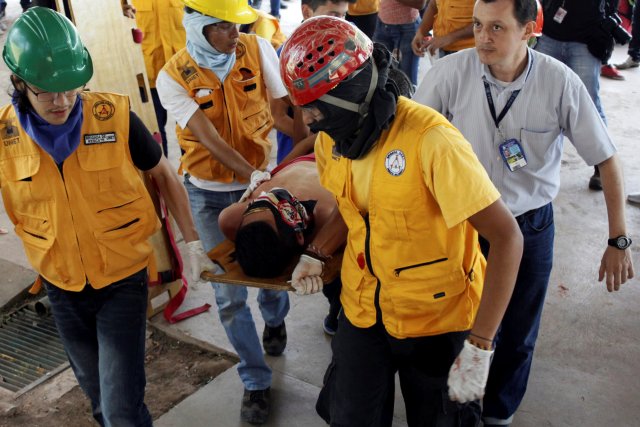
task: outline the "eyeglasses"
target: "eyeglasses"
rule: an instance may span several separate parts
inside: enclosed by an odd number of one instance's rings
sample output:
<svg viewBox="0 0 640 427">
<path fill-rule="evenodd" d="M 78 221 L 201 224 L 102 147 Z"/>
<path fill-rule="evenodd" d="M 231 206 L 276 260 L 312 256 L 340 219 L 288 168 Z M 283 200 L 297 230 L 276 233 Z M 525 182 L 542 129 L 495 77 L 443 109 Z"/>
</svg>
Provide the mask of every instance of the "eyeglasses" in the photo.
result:
<svg viewBox="0 0 640 427">
<path fill-rule="evenodd" d="M 240 25 L 235 23 L 223 21 L 223 22 L 216 23 L 212 24 L 213 27 L 219 31 L 224 32 L 231 32 L 233 28 L 239 29 Z"/>
<path fill-rule="evenodd" d="M 76 97 L 80 93 L 84 90 L 84 84 L 82 87 L 67 91 L 61 92 L 37 92 L 29 86 L 30 85 L 25 84 L 26 88 L 32 93 L 36 96 L 37 100 L 44 103 L 49 102 L 53 102 L 58 96 L 60 94 L 68 99 L 72 99 Z"/>
</svg>

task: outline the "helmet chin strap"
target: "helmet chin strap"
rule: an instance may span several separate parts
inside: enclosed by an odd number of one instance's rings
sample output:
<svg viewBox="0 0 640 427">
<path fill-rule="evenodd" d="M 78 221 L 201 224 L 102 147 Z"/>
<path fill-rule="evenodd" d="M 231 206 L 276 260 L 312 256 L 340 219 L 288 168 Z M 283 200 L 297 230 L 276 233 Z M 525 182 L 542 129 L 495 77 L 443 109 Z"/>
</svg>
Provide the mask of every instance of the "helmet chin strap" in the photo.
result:
<svg viewBox="0 0 640 427">
<path fill-rule="evenodd" d="M 348 101 L 326 94 L 317 99 L 331 105 L 350 111 L 360 114 L 360 123 L 367 116 L 371 100 L 378 82 L 378 71 L 372 55 L 369 59 L 372 65 L 372 73 L 369 88 L 367 94 L 363 103 L 359 104 Z M 352 74 L 353 77 L 355 74 Z"/>
</svg>

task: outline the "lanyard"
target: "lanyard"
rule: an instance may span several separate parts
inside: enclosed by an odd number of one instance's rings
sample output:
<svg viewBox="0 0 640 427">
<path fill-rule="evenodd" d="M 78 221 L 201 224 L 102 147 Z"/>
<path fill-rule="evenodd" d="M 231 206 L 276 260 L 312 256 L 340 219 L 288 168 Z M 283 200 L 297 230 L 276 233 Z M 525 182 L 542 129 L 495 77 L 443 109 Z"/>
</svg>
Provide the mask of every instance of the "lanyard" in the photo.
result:
<svg viewBox="0 0 640 427">
<path fill-rule="evenodd" d="M 485 81 L 483 81 L 486 96 L 491 114 L 496 127 L 500 132 L 499 124 L 506 114 L 512 105 L 516 98 L 520 92 L 520 89 L 513 91 L 511 95 L 506 104 L 500 113 L 498 117 L 496 117 L 496 112 L 490 88 L 489 84 Z"/>
</svg>

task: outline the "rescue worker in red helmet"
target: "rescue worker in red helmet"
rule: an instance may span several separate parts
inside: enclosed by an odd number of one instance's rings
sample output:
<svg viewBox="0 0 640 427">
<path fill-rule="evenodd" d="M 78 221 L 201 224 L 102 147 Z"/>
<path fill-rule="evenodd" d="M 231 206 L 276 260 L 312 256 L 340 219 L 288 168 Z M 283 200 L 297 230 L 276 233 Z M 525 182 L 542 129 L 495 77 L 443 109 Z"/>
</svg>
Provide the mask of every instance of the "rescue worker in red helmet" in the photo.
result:
<svg viewBox="0 0 640 427">
<path fill-rule="evenodd" d="M 233 203 L 246 198 L 260 183 L 271 179 L 266 168 L 270 160 L 271 144 L 268 135 L 275 124 L 269 106 L 280 102 L 280 109 L 286 110 L 287 93 L 279 76 L 277 55 L 268 41 L 255 35 L 239 33 L 239 26 L 256 21 L 257 13 L 245 0 L 185 0 L 184 26 L 187 38 L 186 47 L 174 55 L 159 73 L 156 84 L 161 101 L 177 122 L 176 130 L 179 143 L 184 153 L 180 160 L 197 228 L 206 249 L 210 250 L 223 241 L 224 237 L 218 226 L 218 216 L 223 209 Z M 238 372 L 245 388 L 241 409 L 241 419 L 254 424 L 267 422 L 270 410 L 270 391 L 272 372 L 265 360 L 263 351 L 272 356 L 280 356 L 285 349 L 287 340 L 285 318 L 289 309 L 288 292 L 260 289 L 258 299 L 265 324 L 261 344 L 250 309 L 246 302 L 248 294 L 245 287 L 212 282 L 221 322 L 229 339 L 240 358 Z M 284 116 L 279 119 L 293 125 L 292 118 Z"/>
<path fill-rule="evenodd" d="M 386 84 L 391 54 L 349 23 L 328 16 L 306 20 L 284 44 L 280 65 L 281 76 L 294 103 L 301 106 L 308 126 L 319 133 L 315 149 L 321 184 L 336 197 L 340 213 L 349 230 L 341 274 L 343 286 L 341 296 L 344 311 L 332 343 L 333 355 L 317 405 L 318 413 L 332 425 L 365 426 L 390 426 L 392 422 L 395 372 L 399 374 L 409 425 L 477 425 L 480 413 L 478 400 L 483 395 L 492 352 L 492 340 L 512 292 L 522 248 L 522 234 L 464 137 L 439 113 L 396 95 Z M 321 290 L 323 260 L 336 249 L 329 238 L 318 232 L 292 274 L 292 284 L 301 295 Z M 492 250 L 487 264 L 478 246 L 478 231 L 491 240 Z"/>
<path fill-rule="evenodd" d="M 215 268 L 204 252 L 193 223 L 185 190 L 155 141 L 138 117 L 132 112 L 127 96 L 82 91 L 93 74 L 92 60 L 72 23 L 64 16 L 48 8 L 34 7 L 20 16 L 9 31 L 3 51 L 3 59 L 10 70 L 13 87 L 12 104 L 0 108 L 0 186 L 5 209 L 23 243 L 27 258 L 39 275 L 37 283 L 45 286 L 60 337 L 79 384 L 90 400 L 94 417 L 101 426 L 152 426 L 152 420 L 144 401 L 145 378 L 144 359 L 148 268 L 153 269 L 153 251 L 148 239 L 160 226 L 153 203 L 139 174 L 140 169 L 155 179 L 190 249 L 193 272 L 197 278 L 203 270 Z"/>
</svg>

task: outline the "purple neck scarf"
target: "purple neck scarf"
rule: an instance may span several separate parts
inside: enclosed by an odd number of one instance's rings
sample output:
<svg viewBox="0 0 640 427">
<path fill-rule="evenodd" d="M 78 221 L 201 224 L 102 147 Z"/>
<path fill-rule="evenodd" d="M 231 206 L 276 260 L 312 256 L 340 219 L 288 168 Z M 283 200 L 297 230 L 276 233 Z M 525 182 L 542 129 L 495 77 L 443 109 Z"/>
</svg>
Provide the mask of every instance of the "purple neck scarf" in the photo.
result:
<svg viewBox="0 0 640 427">
<path fill-rule="evenodd" d="M 12 102 L 21 126 L 32 139 L 55 160 L 56 164 L 60 164 L 66 159 L 75 151 L 79 144 L 80 140 L 80 134 L 83 121 L 82 107 L 82 103 L 78 95 L 76 102 L 66 122 L 60 125 L 53 125 L 49 123 L 41 117 L 30 108 L 27 112 L 20 112 L 17 105 L 17 97 L 12 95 Z"/>
</svg>

